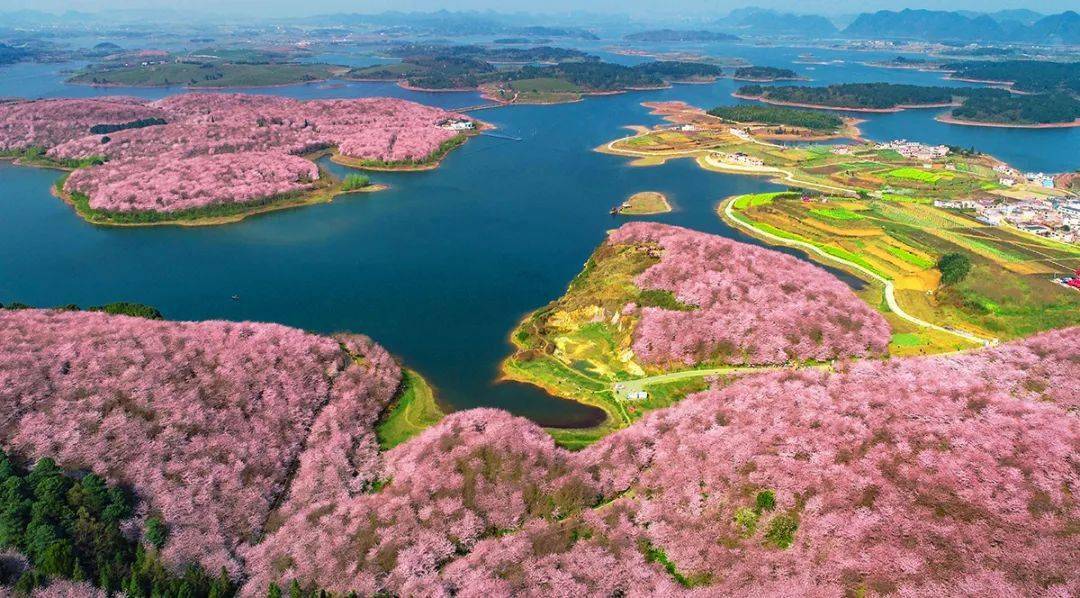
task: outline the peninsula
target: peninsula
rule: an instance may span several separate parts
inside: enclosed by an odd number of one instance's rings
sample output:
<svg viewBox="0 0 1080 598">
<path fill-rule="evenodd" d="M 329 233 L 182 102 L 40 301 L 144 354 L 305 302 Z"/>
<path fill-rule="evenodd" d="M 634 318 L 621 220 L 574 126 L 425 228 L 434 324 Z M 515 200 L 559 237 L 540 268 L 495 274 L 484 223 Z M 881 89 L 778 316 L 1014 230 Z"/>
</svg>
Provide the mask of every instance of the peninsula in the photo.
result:
<svg viewBox="0 0 1080 598">
<path fill-rule="evenodd" d="M 1015 95 L 1004 89 L 990 88 L 953 88 L 882 83 L 850 83 L 829 85 L 825 87 L 787 86 L 766 87 L 758 85 L 743 86 L 733 93 L 735 97 L 754 100 L 777 105 L 857 112 L 894 112 L 914 108 L 950 107 L 950 117 L 965 124 L 1006 125 L 1021 127 L 1040 128 L 1048 126 L 1080 126 L 1080 100 L 1067 93 L 1059 92 L 1040 94 Z"/>
</svg>

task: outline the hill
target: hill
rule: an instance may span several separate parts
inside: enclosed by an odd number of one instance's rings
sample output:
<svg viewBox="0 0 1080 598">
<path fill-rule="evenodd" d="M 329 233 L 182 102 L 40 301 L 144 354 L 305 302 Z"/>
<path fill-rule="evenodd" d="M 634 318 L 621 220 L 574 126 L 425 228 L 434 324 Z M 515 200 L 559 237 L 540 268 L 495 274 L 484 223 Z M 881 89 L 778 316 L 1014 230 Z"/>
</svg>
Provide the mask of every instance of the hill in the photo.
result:
<svg viewBox="0 0 1080 598">
<path fill-rule="evenodd" d="M 967 41 L 1063 43 L 1071 44 L 1080 43 L 1080 16 L 1074 10 L 1043 17 L 1030 24 L 1014 19 L 1005 19 L 984 14 L 966 14 L 961 12 L 918 9 L 905 9 L 898 12 L 887 10 L 860 14 L 843 32 L 846 36 L 865 38 L 900 38 Z"/>
<path fill-rule="evenodd" d="M 727 17 L 715 21 L 717 25 L 742 33 L 760 35 L 794 35 L 810 37 L 826 37 L 835 36 L 839 31 L 828 18 L 818 15 L 800 15 L 750 7 L 733 10 Z"/>
</svg>

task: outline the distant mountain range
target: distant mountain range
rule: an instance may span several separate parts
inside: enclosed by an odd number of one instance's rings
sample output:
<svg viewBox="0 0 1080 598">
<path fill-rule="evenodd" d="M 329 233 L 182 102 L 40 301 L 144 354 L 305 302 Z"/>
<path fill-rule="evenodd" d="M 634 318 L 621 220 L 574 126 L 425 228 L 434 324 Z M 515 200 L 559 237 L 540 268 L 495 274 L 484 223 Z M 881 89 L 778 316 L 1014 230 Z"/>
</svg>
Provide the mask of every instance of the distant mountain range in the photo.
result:
<svg viewBox="0 0 1080 598">
<path fill-rule="evenodd" d="M 715 22 L 716 24 L 728 30 L 749 34 L 774 34 L 808 36 L 806 37 L 835 36 L 838 32 L 837 28 L 828 18 L 818 15 L 800 15 L 789 13 L 782 13 L 771 10 L 751 7 L 734 10 L 726 17 Z"/>
<path fill-rule="evenodd" d="M 859 15 L 843 32 L 844 36 L 868 38 L 904 38 L 943 41 L 953 40 L 960 41 L 1028 42 L 1080 44 L 1080 14 L 1072 10 L 1053 15 L 1040 16 L 1032 11 L 1004 11 L 992 14 L 975 14 L 947 11 L 905 9 L 899 12 L 886 10 Z"/>
</svg>

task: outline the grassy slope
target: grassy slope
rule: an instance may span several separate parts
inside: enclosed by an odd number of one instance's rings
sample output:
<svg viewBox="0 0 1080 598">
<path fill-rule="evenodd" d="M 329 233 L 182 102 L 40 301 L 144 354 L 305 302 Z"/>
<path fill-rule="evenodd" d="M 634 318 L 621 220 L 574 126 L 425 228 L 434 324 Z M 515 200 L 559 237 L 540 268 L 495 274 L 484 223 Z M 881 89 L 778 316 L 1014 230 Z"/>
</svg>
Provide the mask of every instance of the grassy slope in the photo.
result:
<svg viewBox="0 0 1080 598">
<path fill-rule="evenodd" d="M 395 402 L 390 406 L 377 426 L 376 431 L 381 450 L 388 450 L 414 437 L 441 420 L 445 414 L 437 402 L 434 391 L 426 381 L 415 371 L 407 369 L 403 372 L 404 379 L 402 388 Z"/>
</svg>

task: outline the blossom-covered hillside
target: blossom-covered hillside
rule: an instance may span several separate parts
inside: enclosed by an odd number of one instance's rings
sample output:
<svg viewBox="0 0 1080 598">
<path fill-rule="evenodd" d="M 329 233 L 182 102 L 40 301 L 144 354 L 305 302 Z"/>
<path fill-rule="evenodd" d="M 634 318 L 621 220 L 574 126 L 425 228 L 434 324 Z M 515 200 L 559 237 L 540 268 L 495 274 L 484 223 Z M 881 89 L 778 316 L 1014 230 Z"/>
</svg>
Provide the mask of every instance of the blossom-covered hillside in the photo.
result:
<svg viewBox="0 0 1080 598">
<path fill-rule="evenodd" d="M 461 115 L 399 99 L 377 98 L 302 101 L 267 95 L 219 94 L 183 94 L 148 103 L 128 98 L 23 101 L 0 103 L 0 150 L 17 151 L 40 147 L 48 148 L 47 157 L 60 161 L 109 160 L 108 166 L 92 166 L 67 179 L 65 191 L 86 194 L 92 209 L 115 212 L 147 211 L 169 212 L 228 203 L 253 202 L 308 188 L 318 174 L 313 164 L 298 168 L 298 154 L 335 147 L 343 157 L 365 162 L 392 164 L 422 162 L 439 154 L 458 133 L 438 125 Z"/>
<path fill-rule="evenodd" d="M 90 129 L 97 125 L 119 125 L 144 119 L 163 118 L 166 112 L 135 98 L 114 96 L 94 99 L 56 99 L 25 101 L 12 101 L 0 103 L 0 151 L 13 151 L 24 150 L 32 147 L 51 148 L 72 140 L 90 135 Z"/>
<path fill-rule="evenodd" d="M 1072 328 L 983 352 L 955 356 L 858 363 L 842 373 L 788 372 L 751 376 L 726 388 L 699 393 L 577 454 L 557 449 L 534 424 L 490 409 L 458 413 L 390 453 L 385 467 L 390 484 L 375 494 L 330 497 L 296 516 L 255 550 L 248 562 L 254 571 L 245 592 L 256 596 L 267 580 L 299 578 L 333 590 L 386 591 L 410 595 L 507 596 L 655 595 L 818 596 L 857 595 L 1073 595 L 1080 591 L 1080 578 L 1072 566 L 1080 557 L 1074 529 L 1080 509 L 1075 498 L 1080 430 L 1071 386 L 1080 372 L 1080 331 Z"/>
<path fill-rule="evenodd" d="M 259 537 L 271 508 L 290 482 L 295 464 L 303 475 L 292 483 L 294 488 L 317 475 L 328 480 L 338 468 L 348 468 L 350 479 L 365 472 L 377 447 L 371 424 L 389 401 L 400 381 L 401 371 L 384 350 L 363 338 L 330 339 L 277 325 L 221 322 L 167 322 L 98 313 L 33 310 L 0 310 L 0 437 L 5 449 L 27 458 L 51 457 L 66 468 L 93 470 L 115 483 L 131 485 L 171 530 L 163 554 L 172 563 L 196 562 L 213 572 L 224 566 L 236 575 L 243 573 L 238 550 Z"/>
<path fill-rule="evenodd" d="M 380 453 L 371 429 L 402 374 L 387 354 L 364 337 L 323 338 L 272 324 L 172 323 L 93 313 L 0 310 L 0 444 L 16 456 L 52 456 L 66 468 L 93 469 L 115 482 L 128 482 L 171 527 L 163 555 L 176 566 L 193 559 L 212 569 L 224 564 L 243 585 L 241 596 L 265 596 L 271 583 L 346 592 L 433 596 L 732 595 L 736 596 L 939 595 L 1074 595 L 1080 592 L 1075 535 L 1080 439 L 1075 381 L 1080 373 L 1080 329 L 1061 330 L 991 349 L 947 356 L 850 362 L 836 372 L 805 370 L 762 373 L 691 396 L 577 453 L 558 448 L 542 427 L 495 409 L 461 411 L 387 453 Z"/>
<path fill-rule="evenodd" d="M 675 298 L 694 309 L 674 310 L 659 306 L 641 307 L 641 319 L 634 333 L 633 347 L 635 355 L 644 362 L 656 364 L 675 363 L 691 364 L 718 358 L 728 363 L 780 363 L 793 358 L 822 360 L 884 353 L 891 333 L 883 318 L 855 296 L 840 280 L 811 264 L 782 253 L 732 241 L 727 238 L 656 223 L 634 222 L 621 227 L 609 235 L 609 244 L 656 243 L 660 249 L 660 260 L 636 277 L 635 284 L 641 288 L 673 292 Z"/>
</svg>

